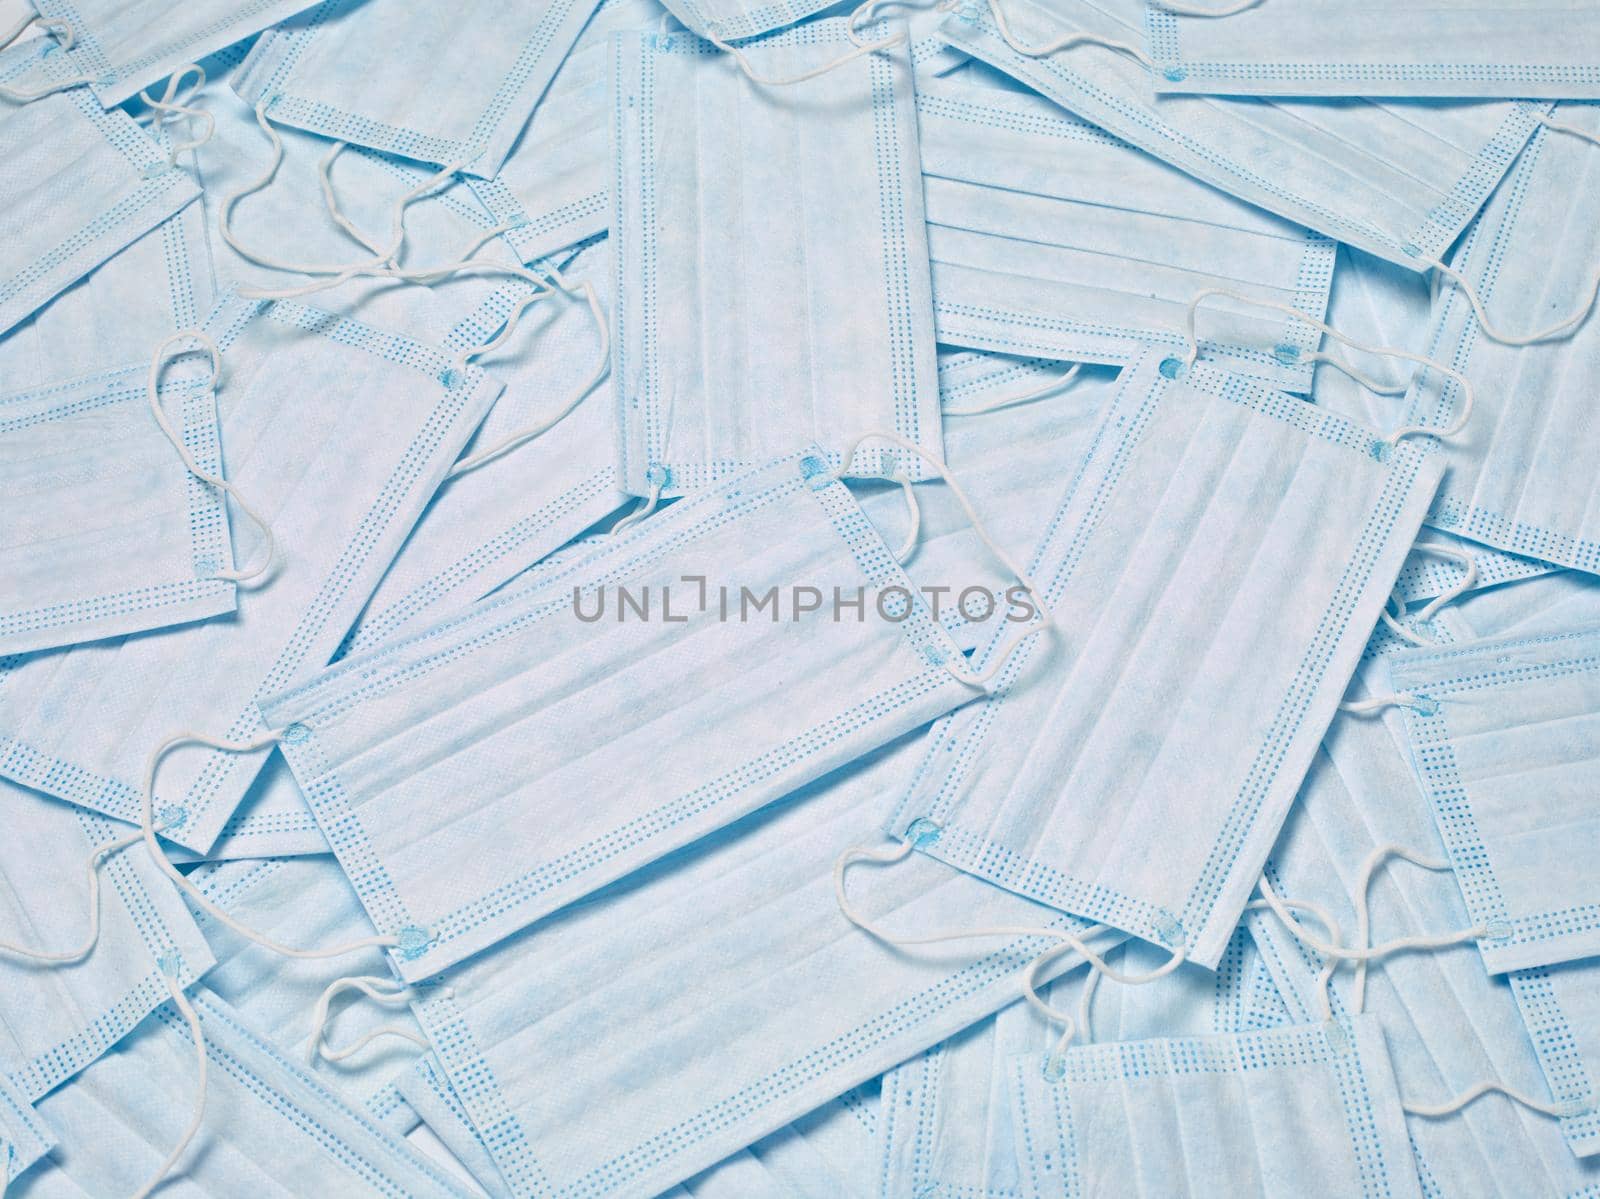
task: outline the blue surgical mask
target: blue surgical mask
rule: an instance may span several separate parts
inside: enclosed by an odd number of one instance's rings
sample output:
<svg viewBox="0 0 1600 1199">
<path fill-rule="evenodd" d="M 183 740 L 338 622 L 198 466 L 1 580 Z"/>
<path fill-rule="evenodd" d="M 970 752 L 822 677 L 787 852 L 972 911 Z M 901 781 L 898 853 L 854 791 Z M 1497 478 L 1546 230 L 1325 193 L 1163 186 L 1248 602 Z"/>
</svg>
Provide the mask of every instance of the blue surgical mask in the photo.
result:
<svg viewBox="0 0 1600 1199">
<path fill-rule="evenodd" d="M 1491 1083 L 1574 1113 L 1558 1121 L 1491 1092 L 1447 1116 L 1407 1115 L 1420 1169 L 1438 1194 L 1574 1194 L 1600 1183 L 1600 1162 L 1575 1159 L 1599 1145 L 1593 1108 L 1594 1051 L 1590 1046 L 1595 986 L 1592 963 L 1514 973 L 1504 983 L 1488 976 L 1476 944 L 1460 941 L 1438 948 L 1391 954 L 1368 970 L 1358 1003 L 1354 969 L 1347 963 L 1332 978 L 1331 1005 L 1339 1017 L 1359 1008 L 1382 1022 L 1404 1102 L 1413 1105 L 1442 1103 Z M 1311 903 L 1335 921 L 1347 943 L 1358 936 L 1357 902 L 1366 865 L 1383 846 L 1399 846 L 1442 865 L 1447 855 L 1404 750 L 1403 713 L 1392 707 L 1367 715 L 1341 714 L 1334 722 L 1273 853 L 1266 875 L 1283 899 Z M 1368 944 L 1454 932 L 1472 923 L 1450 873 L 1392 859 L 1381 863 L 1367 883 Z M 1252 911 L 1246 919 L 1297 1021 L 1320 1019 L 1325 1011 L 1319 981 L 1325 959 L 1289 932 L 1273 912 Z M 1367 693 L 1385 686 L 1381 660 L 1364 664 L 1355 689 Z"/>
<path fill-rule="evenodd" d="M 614 154 L 612 239 L 618 277 L 613 320 L 613 375 L 622 423 L 621 485 L 637 496 L 677 495 L 711 485 L 802 444 L 817 441 L 833 460 L 859 433 L 883 428 L 937 455 L 939 426 L 935 349 L 911 75 L 904 45 L 844 63 L 816 79 L 784 89 L 782 104 L 694 36 L 618 35 L 612 100 L 618 124 Z M 772 37 L 744 51 L 757 68 L 787 75 L 851 49 L 843 18 Z M 881 441 L 857 455 L 853 470 L 864 477 L 924 476 L 920 462 Z"/>
<path fill-rule="evenodd" d="M 268 516 L 283 555 L 260 585 L 240 592 L 237 613 L 226 623 L 210 621 L 11 660 L 0 681 L 0 774 L 122 819 L 138 820 L 140 788 L 149 753 L 162 739 L 185 730 L 236 738 L 260 732 L 255 697 L 312 674 L 326 664 L 461 449 L 500 391 L 501 386 L 444 351 L 293 303 L 262 304 L 231 297 L 221 302 L 206 324 L 223 362 L 215 397 L 220 415 L 224 473 Z M 163 766 L 154 812 L 168 840 L 204 852 L 229 820 L 265 757 L 190 748 L 172 754 Z M 257 560 L 265 538 L 242 521 L 232 528 L 238 561 Z"/>
<path fill-rule="evenodd" d="M 1172 8 L 1153 0 L 1146 11 L 1146 46 L 1155 64 L 1154 80 L 1157 92 L 1250 95 L 1401 97 L 1600 99 L 1600 69 L 1593 56 L 1600 30 L 1588 9 L 1575 10 L 1564 0 L 1509 0 L 1468 9 L 1442 8 L 1430 0 L 1400 0 L 1349 21 L 1349 10 L 1335 0 L 1293 4 L 1262 0 L 1250 6 L 1225 5 L 1216 0 Z M 1226 10 L 1219 16 L 1191 15 L 1207 7 Z"/>
<path fill-rule="evenodd" d="M 597 0 L 559 0 L 509 7 L 494 0 L 462 0 L 446 9 L 356 0 L 327 0 L 298 19 L 284 23 L 261 37 L 242 68 L 236 89 L 249 104 L 262 106 L 267 118 L 336 140 L 486 178 L 495 176 L 562 60 L 596 6 Z"/>
<path fill-rule="evenodd" d="M 380 932 L 401 937 L 398 967 L 408 979 L 423 979 L 672 850 L 683 846 L 972 698 L 982 689 L 965 680 L 964 659 L 921 597 L 904 613 L 902 593 L 916 588 L 847 489 L 813 451 L 789 456 L 671 506 L 531 589 L 513 588 L 459 615 L 341 664 L 304 686 L 263 701 L 262 718 L 282 732 L 283 751 Z M 492 830 L 498 852 L 486 858 L 469 828 Z M 867 609 L 834 608 L 834 590 L 852 601 L 865 586 Z M 588 797 L 579 809 L 565 798 L 573 787 Z M 764 661 L 758 673 L 737 665 Z"/>
<path fill-rule="evenodd" d="M 589 384 L 607 365 L 601 331 L 584 299 L 561 297 L 528 310 L 507 349 L 480 358 L 477 363 L 505 383 L 505 389 L 457 464 L 458 471 L 433 499 L 348 637 L 339 655 L 362 652 L 411 630 L 423 628 L 479 599 L 622 507 L 628 499 L 616 486 L 617 412 L 608 379 Z M 610 289 L 610 243 L 602 242 L 581 252 L 561 270 L 571 288 L 591 284 L 604 305 Z M 453 330 L 449 344 L 483 344 L 505 311 L 488 304 L 488 313 Z M 504 446 L 504 453 L 473 466 L 480 454 Z M 512 440 L 555 422 L 523 443 Z"/>
<path fill-rule="evenodd" d="M 1419 271 L 1453 244 L 1536 126 L 1541 107 L 1527 102 L 1388 107 L 1362 99 L 1343 102 L 1152 96 L 1149 72 L 1138 46 L 1145 8 L 1143 0 L 966 0 L 940 27 L 954 46 L 1003 70 L 1077 115 L 1210 184 L 1293 222 Z M 1070 37 L 1076 42 L 1046 55 L 1043 49 Z"/>
<path fill-rule="evenodd" d="M 189 175 L 169 164 L 165 154 L 123 111 L 104 111 L 92 94 L 80 86 L 23 104 L 0 97 L 0 161 L 6 162 L 7 201 L 0 213 L 0 335 L 6 332 L 81 278 L 194 200 L 201 192 Z M 29 42 L 0 54 L 0 85 L 15 83 L 19 72 L 36 62 L 41 48 Z"/>
<path fill-rule="evenodd" d="M 941 342 L 1003 352 L 1121 365 L 1138 356 L 1147 342 L 1175 349 L 1184 346 L 1185 309 L 1195 295 L 1209 288 L 1231 288 L 1323 318 L 1333 274 L 1334 244 L 1222 193 L 1062 112 L 1044 99 L 949 81 L 919 81 L 917 103 L 937 331 Z M 1243 307 L 1208 314 L 1205 355 L 1242 374 L 1294 391 L 1309 391 L 1320 334 L 1314 327 L 1270 311 Z"/>
<path fill-rule="evenodd" d="M 194 322 L 186 239 L 176 225 L 197 226 L 198 206 L 179 213 L 0 339 L 0 373 L 10 394 L 0 394 L 0 456 L 9 486 L 6 519 L 0 530 L 0 652 L 29 652 L 196 621 L 234 611 L 237 577 L 223 493 L 192 476 L 149 407 L 148 380 L 152 350 L 172 335 L 174 319 Z M 157 402 L 200 466 L 214 475 L 221 470 L 218 419 L 207 372 L 197 358 L 177 360 L 160 376 Z M 142 296 L 152 281 L 167 279 L 160 304 L 145 304 Z M 126 323 L 132 330 L 97 336 Z M 150 340 L 129 345 L 141 333 Z"/>
<path fill-rule="evenodd" d="M 1300 1025 L 1256 1032 L 1086 1045 L 1070 1049 L 1060 1058 L 1040 1053 L 1011 1059 L 1022 1199 L 1044 1199 L 1065 1194 L 1162 1196 L 1203 1192 L 1209 1183 L 1225 1179 L 1228 1193 L 1422 1196 L 1382 1030 L 1373 1018 L 1338 1024 Z"/>
<path fill-rule="evenodd" d="M 203 860 L 222 861 L 330 853 L 327 843 L 287 765 L 278 754 L 268 757 L 232 816 L 227 820 L 217 838 L 205 852 Z M 176 861 L 184 861 L 185 852 L 174 849 L 169 855 Z"/>
<path fill-rule="evenodd" d="M 70 31 L 70 47 L 63 56 L 70 71 L 87 79 L 98 101 L 108 109 L 132 99 L 139 91 L 172 75 L 175 71 L 245 39 L 312 6 L 312 0 L 193 0 L 178 7 L 120 0 L 38 0 L 32 6 L 44 17 Z"/>
<path fill-rule="evenodd" d="M 133 844 L 96 855 L 96 851 L 129 839 L 126 825 L 0 780 L 0 816 L 9 832 L 0 844 L 0 868 L 6 898 L 0 920 L 0 1012 L 0 1074 L 28 1100 L 37 1100 L 93 1063 L 168 998 L 162 963 L 174 963 L 179 986 L 193 983 L 212 963 L 212 954 L 177 892 L 158 874 L 141 847 Z M 96 870 L 98 898 L 86 886 L 86 869 Z M 24 954 L 52 955 L 69 960 L 31 960 Z"/>
<path fill-rule="evenodd" d="M 203 1121 L 194 1141 L 170 1173 L 172 1191 L 179 1180 L 197 1195 L 350 1193 L 384 1193 L 459 1199 L 471 1193 L 363 1114 L 360 1108 L 306 1073 L 222 999 L 198 984 L 191 997 L 203 1030 L 209 1062 Z M 105 1057 L 72 1083 L 46 1096 L 37 1108 L 60 1142 L 47 1161 L 22 1176 L 14 1191 L 24 1199 L 130 1194 L 150 1180 L 169 1147 L 176 1144 L 192 1115 L 197 1056 L 189 1027 L 168 1005 L 159 1009 Z"/>
<path fill-rule="evenodd" d="M 1596 255 L 1600 253 L 1600 225 L 1585 216 L 1591 181 L 1600 178 L 1600 149 L 1582 137 L 1557 129 L 1539 129 L 1448 264 L 1472 289 L 1471 295 L 1453 281 L 1444 281 L 1433 317 L 1429 355 L 1461 372 L 1472 386 L 1477 405 L 1462 435 L 1444 448 L 1448 469 L 1429 524 L 1511 553 L 1600 574 L 1600 453 L 1593 432 L 1593 405 L 1585 378 L 1600 348 L 1600 321 L 1593 312 Z M 1463 408 L 1461 386 L 1435 371 L 1424 371 L 1415 382 L 1398 421 L 1429 420 Z M 1600 107 L 1563 104 L 1555 118 L 1590 135 L 1600 131 Z M 1524 346 L 1519 331 L 1537 329 L 1558 314 L 1574 314 L 1565 331 Z M 1473 310 L 1476 298 L 1492 328 Z M 1522 401 L 1526 394 L 1542 397 L 1537 405 Z"/>
<path fill-rule="evenodd" d="M 1600 806 L 1593 793 L 1600 753 L 1600 634 L 1578 632 L 1409 651 L 1389 658 L 1390 691 L 1402 697 L 1412 759 L 1448 849 L 1473 923 L 1489 930 L 1479 944 L 1491 973 L 1547 966 L 1600 954 L 1600 892 L 1588 847 L 1600 833 Z"/>
<path fill-rule="evenodd" d="M 505 236 L 525 261 L 532 261 L 607 232 L 610 215 L 610 36 L 619 31 L 657 31 L 667 14 L 656 0 L 604 0 L 586 25 L 543 96 L 506 161 L 493 179 L 468 181 L 499 223 L 512 224 Z"/>
<path fill-rule="evenodd" d="M 999 938 L 971 946 L 898 951 L 849 926 L 838 910 L 832 877 L 840 852 L 866 842 L 878 846 L 882 804 L 915 765 L 916 745 L 904 739 L 629 877 L 445 972 L 417 1009 L 469 1118 L 514 1194 L 542 1185 L 554 1196 L 582 1195 L 601 1170 L 615 1192 L 649 1196 L 704 1169 L 1009 1002 L 1017 993 L 1017 974 L 1050 941 L 1044 937 Z M 1079 925 L 918 855 L 904 862 L 851 880 L 857 901 L 902 934 L 970 923 Z"/>
<path fill-rule="evenodd" d="M 888 828 L 912 837 L 921 851 L 1038 900 L 1124 930 L 1210 968 L 1218 963 L 1323 729 L 1332 717 L 1437 485 L 1439 457 L 1411 438 L 1390 445 L 1369 430 L 1220 371 L 1152 353 L 1126 370 L 1087 461 L 1077 472 L 1029 569 L 1056 618 L 1052 628 L 1012 654 L 990 697 L 939 722 L 918 777 L 902 796 Z M 1237 671 L 1248 645 L 1249 683 Z"/>
</svg>

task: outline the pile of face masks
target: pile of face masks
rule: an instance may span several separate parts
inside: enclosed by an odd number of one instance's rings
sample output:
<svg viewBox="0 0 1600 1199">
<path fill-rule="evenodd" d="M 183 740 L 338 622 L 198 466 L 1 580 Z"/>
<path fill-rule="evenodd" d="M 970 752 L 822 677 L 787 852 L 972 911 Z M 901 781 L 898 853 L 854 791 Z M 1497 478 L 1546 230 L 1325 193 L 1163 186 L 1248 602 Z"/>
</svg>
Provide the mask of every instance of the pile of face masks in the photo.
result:
<svg viewBox="0 0 1600 1199">
<path fill-rule="evenodd" d="M 1561 1 L 871 0 L 855 8 L 745 0 L 0 0 L 0 1193 L 30 1199 L 171 1195 L 490 1196 L 503 1199 L 1051 1199 L 1172 1195 L 1557 1196 L 1600 1193 L 1600 77 L 1600 8 Z"/>
</svg>

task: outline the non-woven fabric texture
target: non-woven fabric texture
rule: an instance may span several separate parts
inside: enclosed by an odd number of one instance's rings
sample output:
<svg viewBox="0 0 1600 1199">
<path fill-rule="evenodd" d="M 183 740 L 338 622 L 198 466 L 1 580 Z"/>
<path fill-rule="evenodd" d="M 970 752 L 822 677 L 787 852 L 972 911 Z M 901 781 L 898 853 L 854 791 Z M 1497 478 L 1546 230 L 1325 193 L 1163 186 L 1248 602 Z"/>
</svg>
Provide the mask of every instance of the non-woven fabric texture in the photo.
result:
<svg viewBox="0 0 1600 1199">
<path fill-rule="evenodd" d="M 1433 0 L 1404 0 L 1356 6 L 1342 0 L 1265 1 L 1224 16 L 1197 16 L 1167 8 L 1160 0 L 1145 0 L 1145 46 L 1154 62 L 1153 80 L 1158 91 L 1246 95 L 1399 97 L 1600 99 L 1600 12 L 1562 0 L 1504 0 L 1466 5 L 1442 5 Z"/>
<path fill-rule="evenodd" d="M 1221 287 L 1323 319 L 1333 275 L 1335 243 L 1233 198 L 1063 112 L 1046 100 L 953 81 L 931 80 L 917 83 L 917 106 L 936 327 L 941 343 L 1125 366 L 1149 343 L 1182 350 L 1187 306 L 1204 290 Z M 1202 348 L 1207 360 L 1289 391 L 1309 391 L 1320 331 L 1300 320 L 1237 301 L 1212 298 L 1201 321 Z"/>
<path fill-rule="evenodd" d="M 936 725 L 918 777 L 900 798 L 888 830 L 912 838 L 921 851 L 1050 905 L 1103 922 L 1215 967 L 1409 548 L 1442 470 L 1437 453 L 1412 438 L 1391 446 L 1363 427 L 1204 364 L 1189 366 L 1153 350 L 1131 367 L 1028 570 L 1053 614 L 1050 626 L 1004 661 L 991 695 Z M 979 668 L 1004 644 L 995 638 L 973 658 Z"/>
<path fill-rule="evenodd" d="M 1427 106 L 1350 101 L 1154 96 L 1148 69 L 1124 50 L 1086 43 L 1037 57 L 1008 45 L 984 0 L 965 0 L 941 24 L 941 34 L 958 48 L 1000 69 L 1088 121 L 1211 184 L 1290 220 L 1417 271 L 1446 252 L 1506 171 L 1548 107 L 1534 102 L 1479 102 Z M 998 0 L 1012 38 L 1025 47 L 1041 46 L 1064 34 L 1083 33 L 1133 47 L 1140 40 L 1145 0 Z"/>
<path fill-rule="evenodd" d="M 258 39 L 234 84 L 240 96 L 268 118 L 330 138 L 482 177 L 492 177 L 499 169 L 553 75 L 596 6 L 596 0 L 536 0 L 509 6 L 497 0 L 459 0 L 447 6 L 415 5 L 403 0 L 324 0 L 301 17 L 283 23 Z"/>
<path fill-rule="evenodd" d="M 681 33 L 667 36 L 618 34 L 613 43 L 612 99 L 614 118 L 611 237 L 617 274 L 613 303 L 613 383 L 621 416 L 621 485 L 634 495 L 675 495 L 717 483 L 800 444 L 816 441 L 834 466 L 861 434 L 885 430 L 937 456 L 940 448 L 934 332 L 912 78 L 904 44 L 843 63 L 820 77 L 786 87 L 780 105 L 707 42 Z M 765 38 L 740 51 L 763 71 L 786 75 L 814 67 L 852 48 L 844 19 L 829 19 Z M 926 477 L 923 461 L 880 439 L 861 446 L 849 467 L 853 475 Z M 889 25 L 880 21 L 859 34 L 880 39 Z"/>
<path fill-rule="evenodd" d="M 449 354 L 341 317 L 288 302 L 266 303 L 229 296 L 219 303 L 204 327 L 221 350 L 222 376 L 215 389 L 222 430 L 224 472 L 260 509 L 273 528 L 281 559 L 270 576 L 240 595 L 236 615 L 226 624 L 212 621 L 4 660 L 0 682 L 0 774 L 125 820 L 138 820 L 146 760 L 164 739 L 193 730 L 215 738 L 244 739 L 263 733 L 254 698 L 311 675 L 327 662 L 455 458 L 501 389 L 474 367 L 456 368 Z M 267 756 L 183 746 L 167 755 L 157 780 L 154 810 L 168 840 L 203 852 L 220 833 Z M 250 560 L 261 550 L 262 533 L 240 521 L 233 528 L 239 559 Z"/>
</svg>

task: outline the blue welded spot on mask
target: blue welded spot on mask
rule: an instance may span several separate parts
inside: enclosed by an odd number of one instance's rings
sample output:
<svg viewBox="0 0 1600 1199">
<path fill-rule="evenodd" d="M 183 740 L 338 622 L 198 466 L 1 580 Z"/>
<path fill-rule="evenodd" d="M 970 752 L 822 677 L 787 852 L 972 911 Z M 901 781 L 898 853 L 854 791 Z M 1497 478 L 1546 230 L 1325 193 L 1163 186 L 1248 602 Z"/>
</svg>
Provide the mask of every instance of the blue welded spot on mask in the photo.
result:
<svg viewBox="0 0 1600 1199">
<path fill-rule="evenodd" d="M 453 389 L 461 382 L 463 377 L 462 373 L 453 367 L 444 370 L 440 375 L 440 382 L 448 389 Z"/>
<path fill-rule="evenodd" d="M 1336 1022 L 1330 1022 L 1326 1028 L 1326 1035 L 1330 1049 L 1336 1056 L 1343 1056 L 1349 1053 L 1352 1047 L 1349 1036 L 1344 1027 Z"/>
<path fill-rule="evenodd" d="M 1187 77 L 1187 70 L 1181 67 L 1169 67 L 1164 70 L 1163 74 L 1166 79 L 1173 82 L 1179 82 L 1183 80 Z"/>
<path fill-rule="evenodd" d="M 1494 920 L 1484 926 L 1484 938 L 1490 940 L 1506 940 L 1514 936 L 1514 930 L 1510 922 L 1505 920 Z"/>
<path fill-rule="evenodd" d="M 1176 379 L 1180 377 L 1185 369 L 1182 361 L 1174 357 L 1168 357 L 1161 362 L 1158 369 L 1160 374 L 1167 379 Z"/>
<path fill-rule="evenodd" d="M 1418 695 L 1413 700 L 1412 707 L 1420 715 L 1431 718 L 1439 712 L 1440 706 L 1437 700 L 1427 695 Z"/>
<path fill-rule="evenodd" d="M 1273 351 L 1275 359 L 1281 364 L 1290 365 L 1297 363 L 1300 358 L 1300 347 L 1288 344 L 1279 344 Z"/>
<path fill-rule="evenodd" d="M 407 926 L 397 933 L 397 947 L 406 958 L 411 959 L 418 957 L 425 951 L 431 941 L 431 937 L 427 929 L 417 926 Z"/>
<path fill-rule="evenodd" d="M 182 826 L 187 820 L 188 816 L 187 808 L 179 805 L 166 805 L 157 813 L 161 828 L 169 830 Z"/>
<path fill-rule="evenodd" d="M 930 844 L 938 839 L 942 831 L 939 825 L 928 819 L 919 817 L 911 822 L 906 831 L 906 838 L 915 846 L 919 847 Z"/>
<path fill-rule="evenodd" d="M 1064 1079 L 1067 1071 L 1065 1058 L 1055 1054 L 1047 1054 L 1043 1060 L 1042 1071 L 1043 1077 L 1050 1082 L 1058 1082 Z"/>
<path fill-rule="evenodd" d="M 287 726 L 283 731 L 282 739 L 285 743 L 295 745 L 302 744 L 309 740 L 311 733 L 309 727 L 298 721 Z"/>
<path fill-rule="evenodd" d="M 1381 440 L 1373 440 L 1369 446 L 1369 454 L 1375 461 L 1384 462 L 1388 460 L 1390 449 L 1389 443 Z"/>
<path fill-rule="evenodd" d="M 649 466 L 645 474 L 645 478 L 648 485 L 654 488 L 665 488 L 670 482 L 670 469 L 664 465 L 657 463 Z"/>
</svg>

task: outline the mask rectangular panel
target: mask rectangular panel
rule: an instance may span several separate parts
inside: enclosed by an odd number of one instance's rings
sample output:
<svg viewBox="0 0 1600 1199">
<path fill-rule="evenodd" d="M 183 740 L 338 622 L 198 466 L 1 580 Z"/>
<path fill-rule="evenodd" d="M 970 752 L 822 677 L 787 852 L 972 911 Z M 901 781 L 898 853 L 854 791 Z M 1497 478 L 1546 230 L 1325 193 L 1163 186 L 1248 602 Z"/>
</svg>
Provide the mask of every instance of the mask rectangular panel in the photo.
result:
<svg viewBox="0 0 1600 1199">
<path fill-rule="evenodd" d="M 1303 1025 L 1250 1033 L 1089 1045 L 1068 1049 L 1062 1058 L 1018 1056 L 1011 1062 L 1023 1199 L 1050 1199 L 1055 1196 L 1162 1196 L 1211 1193 L 1213 1184 L 1224 1179 L 1229 1194 L 1326 1194 L 1421 1198 L 1421 1194 L 1382 1029 L 1371 1017 L 1357 1017 L 1348 1025 Z"/>
<path fill-rule="evenodd" d="M 1149 342 L 1177 351 L 1184 346 L 1186 308 L 1206 288 L 1226 288 L 1323 319 L 1333 278 L 1334 242 L 1247 205 L 1072 117 L 1042 98 L 949 81 L 918 82 L 917 103 L 937 331 L 940 343 L 1124 366 Z M 1207 310 L 1202 353 L 1228 369 L 1291 391 L 1309 392 L 1320 332 L 1309 324 L 1257 308 L 1215 298 Z"/>
<path fill-rule="evenodd" d="M 948 40 L 1083 118 L 1208 183 L 1300 225 L 1419 271 L 1446 252 L 1528 139 L 1544 106 L 1529 102 L 1385 105 L 1364 100 L 1306 101 L 1153 96 L 1148 68 L 1137 59 L 1144 0 L 965 0 L 939 27 Z M 1046 54 L 1039 48 L 1080 33 L 1089 41 Z M 1103 39 L 1115 42 L 1120 50 L 1094 43 Z"/>
<path fill-rule="evenodd" d="M 0 335 L 7 331 L 74 283 L 195 199 L 201 191 L 187 173 L 169 165 L 164 152 L 123 111 L 104 111 L 88 90 L 79 86 L 22 104 L 0 98 L 0 160 L 7 164 L 0 188 Z M 0 85 L 20 86 L 19 74 L 37 61 L 41 49 L 31 41 L 0 54 Z"/>
<path fill-rule="evenodd" d="M 260 37 L 233 84 L 240 96 L 274 120 L 329 138 L 483 177 L 495 176 L 565 55 L 596 6 L 596 0 L 541 0 L 509 5 L 497 0 L 458 0 L 448 5 L 413 4 L 403 0 L 327 0 L 296 20 L 286 22 Z"/>
<path fill-rule="evenodd" d="M 776 89 L 755 84 L 704 41 L 681 35 L 619 35 L 613 44 L 614 163 L 612 236 L 618 269 L 613 320 L 613 379 L 622 418 L 622 484 L 630 493 L 675 495 L 713 484 L 801 445 L 817 442 L 837 465 L 840 453 L 865 430 L 888 430 L 937 455 L 939 428 L 934 334 L 910 66 L 904 44 L 842 64 L 813 80 Z M 842 18 L 769 37 L 743 51 L 761 71 L 788 76 L 851 49 Z M 863 447 L 852 472 L 863 475 L 923 477 L 922 462 L 881 442 Z"/>
<path fill-rule="evenodd" d="M 188 730 L 235 740 L 261 733 L 255 698 L 313 674 L 329 660 L 455 458 L 501 389 L 474 367 L 457 368 L 448 354 L 343 318 L 288 302 L 262 303 L 227 297 L 204 326 L 221 351 L 222 373 L 216 389 L 224 474 L 265 515 L 278 545 L 276 566 L 240 593 L 235 616 L 0 662 L 0 774 L 124 820 L 139 820 L 142 783 L 149 755 L 167 738 Z M 267 752 L 241 754 L 185 746 L 166 756 L 158 776 L 154 810 L 168 840 L 202 852 L 214 841 L 248 789 Z M 254 563 L 264 556 L 263 533 L 240 520 L 232 530 L 239 560 Z"/>
<path fill-rule="evenodd" d="M 1388 664 L 1395 692 L 1412 698 L 1405 711 L 1413 762 L 1433 810 L 1474 923 L 1490 931 L 1478 944 L 1492 973 L 1542 966 L 1600 954 L 1600 879 L 1594 867 L 1600 836 L 1600 634 L 1587 632 L 1522 640 L 1493 641 L 1437 650 L 1419 649 L 1395 655 Z"/>
<path fill-rule="evenodd" d="M 514 588 L 387 649 L 351 658 L 297 691 L 265 699 L 262 714 L 272 727 L 286 728 L 283 751 L 380 932 L 403 938 L 397 967 L 408 979 L 425 978 L 661 855 L 701 837 L 979 694 L 951 673 L 962 656 L 920 598 L 906 606 L 913 586 L 843 483 L 809 452 L 788 457 L 683 502 L 614 538 L 533 588 Z M 860 608 L 834 606 L 839 595 L 864 601 Z"/>
<path fill-rule="evenodd" d="M 1403 0 L 1353 9 L 1348 0 L 1262 0 L 1227 16 L 1196 16 L 1167 9 L 1160 0 L 1145 0 L 1146 47 L 1154 62 L 1153 81 L 1158 92 L 1245 95 L 1561 99 L 1600 99 L 1600 11 L 1565 0 L 1502 0 L 1498 3 L 1441 4 L 1434 0 Z M 1204 0 L 1184 8 L 1233 8 L 1223 0 Z"/>
<path fill-rule="evenodd" d="M 918 849 L 1038 900 L 1182 952 L 1202 965 L 1216 966 L 1297 788 L 1406 556 L 1442 469 L 1437 453 L 1416 441 L 1382 442 L 1369 430 L 1233 375 L 1152 353 L 1122 373 L 1122 386 L 1029 571 L 1053 613 L 1048 629 L 1011 655 L 988 697 L 936 725 L 921 773 L 900 801 L 889 830 L 917 835 Z M 973 659 L 979 669 L 1005 646 L 993 641 Z"/>
<path fill-rule="evenodd" d="M 1600 319 L 1595 314 L 1596 262 L 1600 256 L 1599 147 L 1580 136 L 1550 128 L 1539 130 L 1452 256 L 1450 265 L 1473 287 L 1495 332 L 1486 329 L 1465 292 L 1451 280 L 1443 280 L 1426 354 L 1463 374 L 1472 388 L 1472 409 L 1462 432 L 1443 446 L 1448 468 L 1428 524 L 1517 554 L 1600 574 L 1600 426 L 1589 380 L 1600 366 Z M 1449 421 L 1462 412 L 1466 396 L 1457 381 L 1426 369 L 1413 382 L 1404 419 Z M 1552 118 L 1593 136 L 1600 135 L 1600 107 L 1563 104 Z M 1563 330 L 1526 347 L 1501 340 L 1543 331 L 1570 316 Z"/>
</svg>

